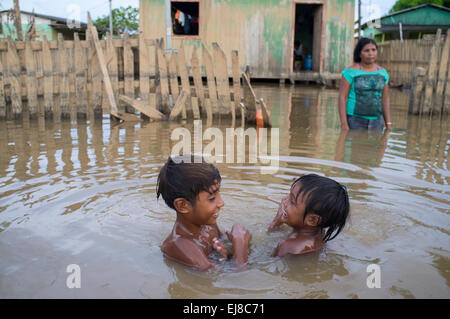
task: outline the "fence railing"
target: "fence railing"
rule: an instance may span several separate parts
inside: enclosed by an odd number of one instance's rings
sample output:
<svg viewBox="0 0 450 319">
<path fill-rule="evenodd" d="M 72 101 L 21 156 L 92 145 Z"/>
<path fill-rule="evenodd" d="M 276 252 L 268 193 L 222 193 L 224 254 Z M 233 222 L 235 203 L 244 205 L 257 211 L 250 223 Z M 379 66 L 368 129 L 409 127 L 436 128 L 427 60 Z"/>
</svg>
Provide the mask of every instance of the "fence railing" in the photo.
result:
<svg viewBox="0 0 450 319">
<path fill-rule="evenodd" d="M 115 101 L 124 103 L 119 107 L 129 113 L 150 114 L 144 110 L 155 109 L 171 119 L 178 109 L 181 117 L 238 117 L 243 114 L 247 122 L 255 122 L 257 110 L 263 107 L 263 101 L 256 100 L 255 96 L 244 96 L 252 92 L 248 78 L 242 73 L 242 88 L 238 51 L 232 51 L 231 68 L 228 68 L 224 52 L 217 43 L 212 43 L 212 55 L 203 43 L 199 51 L 196 47 L 188 61 L 182 42 L 176 51 L 166 52 L 162 39 L 131 39 L 126 33 L 119 39 L 94 40 L 89 31 L 86 40 L 80 40 L 76 32 L 73 40 L 64 40 L 61 34 L 56 41 L 48 41 L 44 36 L 43 41 L 24 41 L 0 40 L 0 118 L 12 119 L 24 116 L 51 118 L 55 120 L 94 117 L 111 112 L 111 98 L 105 88 L 105 70 L 100 63 L 99 55 L 103 55 Z M 95 43 L 100 44 L 101 54 L 95 46 Z M 198 58 L 202 58 L 203 66 Z"/>
</svg>

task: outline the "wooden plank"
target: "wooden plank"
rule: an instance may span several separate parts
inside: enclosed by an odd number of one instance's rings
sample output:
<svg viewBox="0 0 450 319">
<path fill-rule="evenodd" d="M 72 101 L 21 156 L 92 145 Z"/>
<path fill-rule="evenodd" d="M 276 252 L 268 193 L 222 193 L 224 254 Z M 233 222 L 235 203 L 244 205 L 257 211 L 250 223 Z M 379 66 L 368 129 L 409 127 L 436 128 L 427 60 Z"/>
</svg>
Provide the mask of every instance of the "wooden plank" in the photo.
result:
<svg viewBox="0 0 450 319">
<path fill-rule="evenodd" d="M 211 105 L 211 107 L 213 114 L 218 114 L 219 110 L 217 98 L 217 94 L 216 85 L 213 68 L 212 59 L 210 54 L 202 42 L 203 63 L 204 62 L 207 79 L 208 90 L 209 94 L 209 98 Z"/>
<path fill-rule="evenodd" d="M 37 118 L 38 104 L 37 96 L 36 73 L 36 66 L 35 59 L 32 49 L 31 51 L 31 46 L 30 41 L 26 41 L 25 52 L 25 56 L 26 74 L 27 72 L 26 81 L 28 106 L 28 108 L 31 118 Z"/>
<path fill-rule="evenodd" d="M 48 118 L 53 115 L 52 113 L 54 108 L 53 97 L 54 90 L 53 89 L 53 66 L 52 57 L 47 39 L 47 38 L 44 34 L 42 42 L 42 58 L 43 74 L 44 80 L 43 78 L 44 96 L 44 105 L 45 117 Z"/>
<path fill-rule="evenodd" d="M 182 91 L 178 97 L 178 98 L 175 103 L 175 105 L 170 114 L 169 119 L 172 120 L 173 120 L 181 114 L 179 113 L 181 113 L 185 103 L 186 103 L 186 99 L 188 95 L 188 93 L 184 90 L 182 90 Z"/>
<path fill-rule="evenodd" d="M 442 52 L 440 60 L 439 68 L 439 72 L 436 90 L 436 97 L 434 105 L 434 111 L 439 113 L 442 111 L 444 94 L 444 90 L 447 78 L 449 76 L 447 73 L 449 61 L 450 43 L 450 28 L 447 31 L 445 43 L 442 49 Z"/>
<path fill-rule="evenodd" d="M 177 71 L 176 58 L 176 53 L 172 52 L 170 56 L 168 68 L 169 74 L 170 89 L 172 96 L 173 101 L 176 101 L 178 97 L 179 93 L 179 87 Z"/>
<path fill-rule="evenodd" d="M 214 42 L 213 44 L 215 73 L 217 85 L 217 89 L 219 105 L 219 112 L 222 117 L 231 115 L 232 119 L 235 119 L 235 113 L 234 104 L 231 103 L 230 94 L 229 81 L 228 70 L 227 66 L 226 57 L 223 51 L 220 47 L 218 43 Z"/>
<path fill-rule="evenodd" d="M 61 118 L 70 118 L 69 101 L 69 93 L 68 70 L 68 59 L 66 50 L 67 50 L 64 46 L 64 40 L 62 34 L 58 32 L 58 53 L 59 63 L 58 68 L 59 66 L 59 81 L 60 85 L 59 94 L 59 102 L 61 110 Z"/>
<path fill-rule="evenodd" d="M 165 115 L 157 110 L 153 108 L 151 108 L 149 104 L 145 103 L 144 101 L 136 100 L 124 95 L 119 95 L 119 99 L 124 102 L 131 105 L 131 106 L 147 116 L 152 119 L 160 120 L 164 119 Z"/>
<path fill-rule="evenodd" d="M 118 67 L 117 49 L 113 44 L 112 36 L 107 32 L 106 47 L 106 51 L 105 62 L 107 65 L 107 70 L 113 94 L 114 101 L 118 101 L 119 91 Z M 106 88 L 110 113 L 111 111 L 111 103 L 108 94 L 108 90 L 105 84 L 105 90 Z M 104 82 L 106 85 L 105 79 Z"/>
<path fill-rule="evenodd" d="M 256 114 L 257 108 L 256 101 L 256 97 L 252 87 L 251 86 L 246 74 L 242 72 L 243 86 L 244 103 L 245 111 L 245 115 L 248 123 L 256 123 Z"/>
<path fill-rule="evenodd" d="M 20 78 L 20 62 L 19 57 L 16 50 L 14 42 L 8 36 L 8 48 L 7 57 L 8 65 L 7 63 L 8 77 L 8 82 L 10 83 L 11 95 L 12 112 L 14 117 L 17 118 L 21 116 L 22 110 L 21 89 L 19 80 Z"/>
<path fill-rule="evenodd" d="M 432 112 L 432 107 L 433 93 L 436 82 L 437 69 L 438 61 L 438 53 L 441 34 L 441 29 L 437 29 L 436 38 L 433 46 L 431 50 L 430 58 L 430 62 L 426 79 L 425 92 L 423 107 L 423 113 L 428 113 Z"/>
<path fill-rule="evenodd" d="M 148 48 L 145 42 L 143 37 L 143 33 L 141 31 L 139 38 L 139 93 L 142 100 L 145 104 L 150 104 L 149 94 L 150 92 L 150 66 L 149 62 L 150 57 Z"/>
<path fill-rule="evenodd" d="M 87 97 L 86 74 L 87 65 L 85 56 L 81 46 L 79 36 L 76 31 L 74 34 L 74 53 L 75 79 L 75 88 L 76 104 L 76 108 L 77 118 L 82 119 L 87 117 Z"/>
<path fill-rule="evenodd" d="M 169 104 L 170 106 L 169 93 L 169 87 L 167 71 L 167 65 L 165 56 L 161 47 L 157 47 L 156 52 L 157 50 L 157 57 L 159 76 L 159 80 L 161 92 L 161 100 L 160 111 L 165 114 L 170 114 L 170 109 Z"/>
<path fill-rule="evenodd" d="M 184 43 L 185 42 L 181 41 L 180 46 L 178 50 L 178 66 L 180 74 L 182 87 L 185 92 L 186 90 L 187 96 L 185 106 L 182 111 L 182 117 L 184 120 L 187 116 L 187 113 L 192 113 L 195 119 L 199 119 L 199 112 L 198 108 L 194 110 L 191 104 L 191 94 L 189 78 L 187 67 L 186 58 L 184 47 Z"/>
<path fill-rule="evenodd" d="M 134 80 L 134 66 L 133 53 L 130 46 L 128 33 L 124 31 L 123 43 L 124 41 L 123 57 L 124 55 L 124 85 L 125 83 L 124 91 L 125 95 L 133 99 L 134 99 L 135 95 L 133 82 Z M 127 113 L 135 113 L 134 107 L 127 105 L 125 109 Z"/>
<path fill-rule="evenodd" d="M 6 103 L 4 91 L 4 74 L 5 74 L 4 70 L 3 65 L 0 58 L 0 119 L 4 119 L 6 116 Z"/>
<path fill-rule="evenodd" d="M 98 35 L 96 28 L 93 26 L 91 18 L 88 12 L 88 28 L 92 36 L 97 54 L 99 62 L 103 75 L 103 83 L 105 84 L 109 101 L 110 101 L 111 115 L 116 118 L 125 121 L 134 121 L 139 119 L 131 114 L 121 113 L 118 112 L 116 101 L 114 98 L 114 94 L 109 76 L 105 60 L 102 49 L 99 42 Z"/>
<path fill-rule="evenodd" d="M 97 50 L 94 50 L 88 65 L 90 69 L 91 85 L 90 90 L 91 97 L 89 106 L 93 112 L 95 117 L 100 117 L 102 113 L 102 72 L 99 59 L 98 52 Z M 90 41 L 92 46 L 95 48 L 95 43 L 91 37 Z"/>
<path fill-rule="evenodd" d="M 197 97 L 200 108 L 203 114 L 206 114 L 206 118 L 212 118 L 212 113 L 210 105 L 207 106 L 205 100 L 203 83 L 202 79 L 200 66 L 196 47 L 194 47 L 191 59 L 191 70 L 194 82 L 196 95 Z"/>
<path fill-rule="evenodd" d="M 70 116 L 73 120 L 77 118 L 77 98 L 75 93 L 76 78 L 75 67 L 74 50 L 74 46 L 73 48 L 67 49 L 66 48 L 66 52 L 68 59 L 68 83 L 69 91 L 68 89 L 69 95 L 69 108 Z"/>
<path fill-rule="evenodd" d="M 444 100 L 442 108 L 443 108 L 443 113 L 445 114 L 449 114 L 450 112 L 450 60 L 448 63 L 447 77 L 446 81 L 444 97 L 443 100 Z"/>
<path fill-rule="evenodd" d="M 240 73 L 240 68 L 238 52 L 237 50 L 233 50 L 232 53 L 232 67 L 233 83 L 234 105 L 234 107 L 235 111 L 240 110 L 242 110 L 241 105 L 240 107 L 241 98 L 241 94 Z M 238 112 L 237 114 L 241 114 L 242 117 L 242 112 Z"/>
</svg>

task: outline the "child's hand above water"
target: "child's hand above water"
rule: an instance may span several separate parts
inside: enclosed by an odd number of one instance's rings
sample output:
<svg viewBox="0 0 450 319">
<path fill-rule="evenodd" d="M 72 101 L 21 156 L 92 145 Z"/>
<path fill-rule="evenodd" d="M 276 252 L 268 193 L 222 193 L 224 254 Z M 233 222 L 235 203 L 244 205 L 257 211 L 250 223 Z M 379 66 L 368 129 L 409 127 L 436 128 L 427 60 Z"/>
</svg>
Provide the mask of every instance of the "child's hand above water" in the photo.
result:
<svg viewBox="0 0 450 319">
<path fill-rule="evenodd" d="M 215 250 L 222 255 L 222 258 L 219 259 L 220 262 L 222 262 L 228 259 L 229 254 L 227 249 L 226 246 L 215 237 L 214 239 L 213 237 L 213 246 L 214 250 Z"/>
<path fill-rule="evenodd" d="M 228 238 L 233 244 L 237 241 L 243 241 L 248 243 L 251 239 L 252 236 L 250 232 L 243 226 L 239 224 L 234 224 L 231 231 L 226 231 Z"/>
<path fill-rule="evenodd" d="M 249 243 L 252 237 L 251 233 L 243 226 L 239 224 L 234 224 L 231 231 L 226 231 L 228 238 L 233 244 L 234 253 L 233 258 L 237 266 L 240 267 L 244 266 L 247 262 L 248 258 L 248 249 Z"/>
<path fill-rule="evenodd" d="M 277 213 L 273 220 L 270 224 L 267 230 L 269 232 L 276 230 L 278 227 L 284 223 L 287 217 L 287 215 L 282 207 L 282 203 L 281 203 Z"/>
</svg>

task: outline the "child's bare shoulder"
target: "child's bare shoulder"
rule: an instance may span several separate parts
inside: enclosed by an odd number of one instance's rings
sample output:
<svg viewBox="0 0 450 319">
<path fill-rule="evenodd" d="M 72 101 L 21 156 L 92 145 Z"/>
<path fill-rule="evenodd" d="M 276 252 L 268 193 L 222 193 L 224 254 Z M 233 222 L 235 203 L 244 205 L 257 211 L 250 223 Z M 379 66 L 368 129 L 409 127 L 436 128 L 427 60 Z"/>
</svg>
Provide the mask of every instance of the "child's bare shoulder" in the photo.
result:
<svg viewBox="0 0 450 319">
<path fill-rule="evenodd" d="M 291 239 L 291 238 L 283 241 L 279 244 L 275 251 L 274 255 L 280 257 L 288 255 L 299 255 L 315 251 L 322 247 L 324 242 L 318 241 L 313 238 L 297 238 Z"/>
</svg>

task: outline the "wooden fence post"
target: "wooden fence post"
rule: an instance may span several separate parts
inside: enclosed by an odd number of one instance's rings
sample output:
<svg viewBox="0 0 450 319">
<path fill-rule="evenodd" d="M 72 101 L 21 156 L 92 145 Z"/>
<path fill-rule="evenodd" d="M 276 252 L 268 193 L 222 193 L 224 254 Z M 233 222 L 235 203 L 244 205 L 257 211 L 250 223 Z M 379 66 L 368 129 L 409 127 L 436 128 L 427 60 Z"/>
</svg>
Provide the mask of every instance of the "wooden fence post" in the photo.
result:
<svg viewBox="0 0 450 319">
<path fill-rule="evenodd" d="M 170 105 L 169 98 L 169 88 L 167 70 L 167 65 L 165 56 L 162 49 L 159 44 L 156 50 L 157 52 L 157 57 L 159 74 L 159 78 L 161 93 L 161 100 L 160 111 L 165 114 L 169 114 L 171 110 L 169 106 Z"/>
<path fill-rule="evenodd" d="M 244 98 L 245 114 L 247 122 L 252 124 L 256 123 L 256 113 L 257 109 L 256 96 L 250 84 L 250 82 L 245 73 L 242 73 L 243 83 L 243 94 Z"/>
<path fill-rule="evenodd" d="M 219 111 L 218 105 L 216 85 L 213 68 L 211 55 L 210 54 L 202 42 L 203 61 L 205 68 L 207 79 L 207 83 L 209 95 L 209 101 L 211 105 L 212 112 L 217 115 Z"/>
<path fill-rule="evenodd" d="M 444 90 L 447 79 L 449 75 L 447 74 L 449 61 L 450 43 L 450 29 L 447 30 L 445 45 L 444 43 L 440 60 L 439 72 L 436 90 L 436 97 L 434 107 L 434 111 L 441 113 L 443 110 L 443 104 Z"/>
<path fill-rule="evenodd" d="M 420 113 L 422 113 L 421 102 L 423 96 L 424 78 L 426 71 L 425 69 L 421 67 L 417 67 L 415 71 L 413 81 L 410 101 L 409 108 L 409 114 L 413 114 L 416 115 Z"/>
<path fill-rule="evenodd" d="M 426 81 L 425 89 L 425 93 L 423 107 L 423 113 L 428 113 L 432 112 L 433 93 L 436 82 L 437 68 L 440 43 L 441 33 L 441 29 L 438 29 L 436 35 L 433 47 L 432 46 L 430 57 L 430 61 Z"/>
<path fill-rule="evenodd" d="M 44 102 L 45 118 L 50 118 L 56 115 L 53 114 L 54 108 L 53 104 L 54 95 L 53 97 L 54 92 L 53 87 L 53 66 L 52 57 L 47 39 L 47 38 L 44 34 L 42 44 L 42 62 L 43 72 L 44 80 L 43 78 L 44 86 L 43 84 L 44 90 Z"/>
<path fill-rule="evenodd" d="M 169 78 L 170 90 L 172 97 L 173 102 L 174 104 L 177 99 L 179 94 L 179 87 L 177 70 L 176 57 L 176 52 L 171 51 L 170 56 L 168 67 Z"/>
<path fill-rule="evenodd" d="M 15 45 L 11 38 L 12 37 L 8 37 L 8 48 L 7 57 L 9 61 L 7 66 L 8 72 L 8 82 L 10 83 L 11 91 L 11 97 L 12 109 L 13 117 L 17 119 L 22 117 L 22 102 L 21 95 L 20 74 L 20 62 L 19 57 L 16 50 Z"/>
<path fill-rule="evenodd" d="M 125 95 L 133 99 L 135 98 L 134 89 L 134 66 L 133 53 L 129 41 L 129 37 L 127 32 L 124 32 L 123 43 L 124 77 L 124 91 Z M 127 105 L 125 109 L 127 113 L 135 113 L 134 107 Z"/>
<path fill-rule="evenodd" d="M 200 66 L 196 48 L 195 46 L 192 53 L 191 62 L 191 69 L 197 96 L 199 104 L 203 114 L 206 114 L 207 119 L 212 119 L 212 112 L 211 108 L 209 104 L 207 106 L 204 92 L 203 83 L 202 79 Z"/>
<path fill-rule="evenodd" d="M 139 40 L 138 44 L 139 46 L 139 90 L 141 99 L 146 103 L 150 105 L 150 97 L 149 99 L 150 91 L 150 66 L 149 62 L 148 62 L 150 58 L 149 51 L 144 39 L 144 34 L 142 31 L 139 36 Z"/>
<path fill-rule="evenodd" d="M 76 101 L 77 119 L 85 119 L 87 116 L 87 98 L 86 75 L 86 71 L 87 67 L 86 60 L 80 41 L 79 36 L 76 31 L 74 34 L 74 54 L 75 80 L 75 91 Z"/>
<path fill-rule="evenodd" d="M 191 94 L 189 78 L 186 61 L 186 59 L 183 41 L 181 41 L 180 46 L 178 52 L 178 66 L 182 85 L 182 89 L 186 92 L 187 96 L 186 97 L 186 102 L 182 112 L 182 118 L 186 118 L 187 112 L 191 113 L 195 119 L 199 118 L 199 113 L 198 106 L 194 109 L 191 102 Z"/>
<path fill-rule="evenodd" d="M 4 91 L 4 74 L 5 74 L 2 62 L 0 60 L 0 120 L 2 120 L 6 118 L 6 103 Z"/>
<path fill-rule="evenodd" d="M 69 101 L 69 94 L 68 71 L 68 59 L 66 50 L 64 44 L 64 40 L 62 34 L 58 32 L 58 48 L 59 66 L 58 64 L 59 70 L 59 102 L 61 110 L 61 118 L 70 118 Z"/>
<path fill-rule="evenodd" d="M 236 114 L 240 114 L 241 117 L 245 117 L 244 110 L 240 105 L 241 99 L 241 91 L 240 70 L 239 58 L 238 51 L 233 49 L 232 54 L 232 68 L 233 82 L 234 104 L 234 108 L 237 113 L 237 110 L 242 110 Z"/>
<path fill-rule="evenodd" d="M 112 40 L 112 36 L 108 32 L 106 42 L 106 54 L 105 58 L 107 65 L 107 71 L 109 76 L 109 80 L 111 85 L 111 92 L 109 94 L 105 79 L 104 81 L 105 85 L 108 95 L 112 93 L 111 99 L 115 100 L 115 108 L 111 107 L 111 102 L 108 96 L 108 100 L 110 104 L 109 110 L 114 112 L 118 112 L 117 103 L 119 95 L 118 76 L 118 61 L 116 49 L 113 44 Z"/>
<path fill-rule="evenodd" d="M 231 115 L 232 119 L 235 119 L 235 113 L 234 104 L 231 103 L 230 94 L 229 81 L 228 70 L 227 66 L 226 57 L 223 51 L 218 44 L 217 42 L 212 43 L 214 53 L 215 73 L 217 85 L 217 90 L 220 108 L 219 110 L 221 116 L 227 116 Z"/>
<path fill-rule="evenodd" d="M 36 73 L 36 65 L 34 55 L 31 46 L 30 39 L 25 42 L 25 62 L 27 75 L 26 78 L 27 95 L 28 105 L 28 109 L 30 113 L 30 118 L 37 118 L 38 102 L 37 98 Z"/>
</svg>

